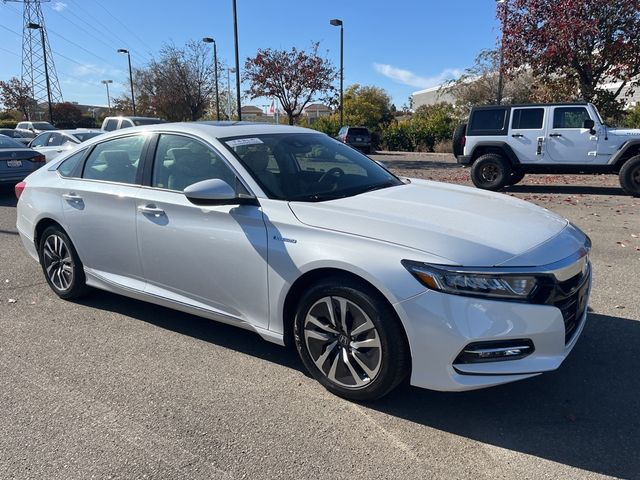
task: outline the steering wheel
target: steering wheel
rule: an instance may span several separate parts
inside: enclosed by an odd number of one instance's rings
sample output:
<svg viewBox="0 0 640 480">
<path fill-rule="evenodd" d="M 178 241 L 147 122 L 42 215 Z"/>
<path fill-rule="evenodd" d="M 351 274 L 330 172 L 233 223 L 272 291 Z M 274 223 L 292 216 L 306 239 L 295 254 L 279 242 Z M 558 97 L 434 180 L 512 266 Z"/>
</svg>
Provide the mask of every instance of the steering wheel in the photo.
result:
<svg viewBox="0 0 640 480">
<path fill-rule="evenodd" d="M 337 167 L 333 167 L 326 172 L 318 179 L 318 183 L 322 183 L 328 179 L 329 177 L 333 177 L 332 179 L 334 182 L 341 178 L 344 174 L 345 173 L 341 168 Z"/>
</svg>

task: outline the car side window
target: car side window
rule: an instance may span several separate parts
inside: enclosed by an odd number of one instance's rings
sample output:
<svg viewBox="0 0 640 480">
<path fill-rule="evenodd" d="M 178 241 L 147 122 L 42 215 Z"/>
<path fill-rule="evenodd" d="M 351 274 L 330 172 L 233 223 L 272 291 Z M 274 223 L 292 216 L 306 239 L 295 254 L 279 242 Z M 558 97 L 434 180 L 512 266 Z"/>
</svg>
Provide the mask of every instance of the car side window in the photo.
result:
<svg viewBox="0 0 640 480">
<path fill-rule="evenodd" d="M 513 109 L 512 129 L 542 129 L 544 116 L 544 108 L 528 108 L 524 109 Z"/>
<path fill-rule="evenodd" d="M 31 147 L 39 147 L 46 146 L 48 143 L 49 137 L 52 135 L 49 133 L 45 133 L 40 135 L 33 139 L 31 143 Z"/>
<path fill-rule="evenodd" d="M 85 149 L 80 152 L 76 153 L 65 160 L 59 165 L 57 170 L 61 176 L 66 177 L 71 177 L 73 173 L 82 159 L 85 153 Z"/>
<path fill-rule="evenodd" d="M 46 146 L 58 146 L 62 145 L 63 137 L 61 134 L 57 133 L 52 133 L 50 136 Z"/>
<path fill-rule="evenodd" d="M 86 161 L 84 168 L 82 177 L 86 179 L 132 184 L 136 183 L 137 170 L 141 162 L 142 153 L 146 138 L 141 135 L 137 135 L 113 139 L 101 143 L 95 146 Z"/>
<path fill-rule="evenodd" d="M 106 131 L 112 131 L 116 129 L 117 127 L 117 123 L 118 123 L 117 119 L 108 119 L 106 123 L 104 129 Z"/>
<path fill-rule="evenodd" d="M 554 115 L 553 128 L 562 129 L 567 129 L 569 128 L 578 129 L 582 128 L 584 120 L 590 119 L 589 113 L 585 107 L 559 107 L 554 109 Z"/>
<path fill-rule="evenodd" d="M 236 175 L 220 155 L 202 142 L 186 136 L 171 134 L 162 134 L 159 138 L 154 159 L 151 187 L 163 188 L 176 191 L 182 191 L 188 186 L 203 180 L 214 179 L 220 179 L 234 187 Z"/>
<path fill-rule="evenodd" d="M 120 127 L 121 129 L 133 127 L 134 126 L 132 122 L 126 119 L 123 119 L 121 122 Z"/>
</svg>

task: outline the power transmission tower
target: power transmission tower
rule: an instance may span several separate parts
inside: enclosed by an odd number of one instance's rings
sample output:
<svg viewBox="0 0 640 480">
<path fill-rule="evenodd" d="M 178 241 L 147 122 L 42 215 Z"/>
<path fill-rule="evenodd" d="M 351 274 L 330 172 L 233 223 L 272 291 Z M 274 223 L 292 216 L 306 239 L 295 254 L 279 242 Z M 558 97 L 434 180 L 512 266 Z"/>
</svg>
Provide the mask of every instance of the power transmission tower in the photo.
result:
<svg viewBox="0 0 640 480">
<path fill-rule="evenodd" d="M 30 87 L 35 101 L 30 113 L 33 117 L 38 106 L 47 103 L 63 103 L 63 98 L 56 71 L 50 46 L 43 13 L 40 4 L 50 0 L 4 0 L 24 4 L 23 17 L 22 60 L 22 82 Z"/>
</svg>

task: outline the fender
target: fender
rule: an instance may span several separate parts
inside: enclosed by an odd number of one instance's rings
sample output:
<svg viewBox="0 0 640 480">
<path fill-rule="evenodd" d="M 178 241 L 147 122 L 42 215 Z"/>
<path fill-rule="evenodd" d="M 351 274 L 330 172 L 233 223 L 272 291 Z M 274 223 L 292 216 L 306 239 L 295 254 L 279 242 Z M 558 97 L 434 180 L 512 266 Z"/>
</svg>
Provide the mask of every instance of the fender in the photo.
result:
<svg viewBox="0 0 640 480">
<path fill-rule="evenodd" d="M 628 141 L 621 145 L 619 149 L 611 158 L 608 163 L 617 167 L 621 167 L 624 162 L 634 154 L 628 155 L 629 151 L 637 151 L 640 155 L 640 139 L 634 139 Z"/>
<path fill-rule="evenodd" d="M 499 141 L 483 141 L 476 143 L 471 154 L 471 158 L 474 160 L 480 155 L 476 153 L 479 149 L 484 150 L 486 149 L 489 152 L 501 150 L 505 155 L 511 163 L 513 165 L 519 165 L 520 161 L 515 153 L 508 143 Z"/>
</svg>

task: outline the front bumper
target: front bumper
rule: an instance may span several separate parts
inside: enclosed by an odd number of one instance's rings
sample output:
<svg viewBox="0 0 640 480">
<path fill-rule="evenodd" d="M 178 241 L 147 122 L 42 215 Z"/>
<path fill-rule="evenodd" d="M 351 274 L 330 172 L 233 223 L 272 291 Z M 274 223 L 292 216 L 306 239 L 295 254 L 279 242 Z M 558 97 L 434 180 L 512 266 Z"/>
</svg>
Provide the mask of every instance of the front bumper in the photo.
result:
<svg viewBox="0 0 640 480">
<path fill-rule="evenodd" d="M 543 372 L 557 369 L 573 348 L 584 327 L 587 314 L 586 306 L 591 287 L 591 276 L 588 277 L 583 307 L 569 337 L 565 339 L 566 327 L 562 311 L 554 305 L 532 304 L 493 300 L 446 294 L 430 290 L 394 305 L 405 327 L 410 346 L 412 358 L 411 385 L 443 391 L 457 391 L 477 389 L 506 383 L 534 376 Z M 454 364 L 457 357 L 470 343 L 518 339 L 530 339 L 535 347 L 534 353 L 520 359 L 474 363 Z"/>
</svg>

